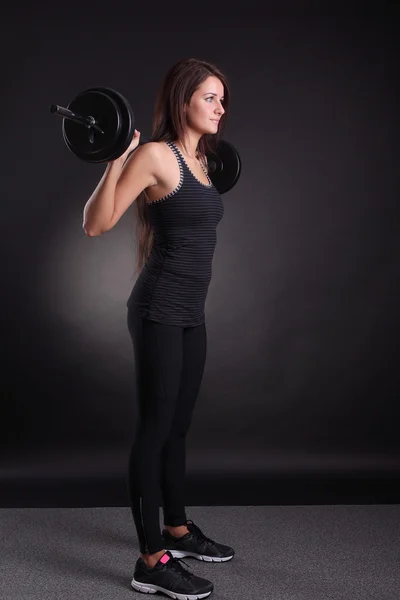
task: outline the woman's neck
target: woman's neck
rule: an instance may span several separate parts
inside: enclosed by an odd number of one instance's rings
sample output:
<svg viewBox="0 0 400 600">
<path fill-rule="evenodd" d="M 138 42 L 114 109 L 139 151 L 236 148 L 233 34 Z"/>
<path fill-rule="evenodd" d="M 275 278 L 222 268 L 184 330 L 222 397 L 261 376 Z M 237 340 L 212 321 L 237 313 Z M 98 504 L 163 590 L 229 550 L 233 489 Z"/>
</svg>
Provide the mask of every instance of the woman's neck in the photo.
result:
<svg viewBox="0 0 400 600">
<path fill-rule="evenodd" d="M 198 148 L 198 144 L 201 137 L 197 132 L 190 132 L 185 135 L 184 139 L 180 140 L 180 139 L 175 142 L 178 146 L 183 155 L 192 160 L 197 160 L 199 155 Z"/>
</svg>

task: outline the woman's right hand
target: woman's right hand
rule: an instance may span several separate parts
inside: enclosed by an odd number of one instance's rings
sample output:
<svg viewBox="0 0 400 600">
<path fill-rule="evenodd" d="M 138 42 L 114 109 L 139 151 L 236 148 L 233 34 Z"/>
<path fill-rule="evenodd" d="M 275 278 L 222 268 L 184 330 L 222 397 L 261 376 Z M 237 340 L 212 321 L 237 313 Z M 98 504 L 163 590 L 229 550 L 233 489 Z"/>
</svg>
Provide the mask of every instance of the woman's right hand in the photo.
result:
<svg viewBox="0 0 400 600">
<path fill-rule="evenodd" d="M 134 131 L 134 135 L 129 146 L 125 152 L 119 157 L 116 160 L 120 162 L 125 163 L 125 162 L 130 154 L 138 147 L 140 141 L 140 137 L 141 133 L 135 129 Z M 111 161 L 109 162 L 113 162 L 115 161 Z"/>
</svg>

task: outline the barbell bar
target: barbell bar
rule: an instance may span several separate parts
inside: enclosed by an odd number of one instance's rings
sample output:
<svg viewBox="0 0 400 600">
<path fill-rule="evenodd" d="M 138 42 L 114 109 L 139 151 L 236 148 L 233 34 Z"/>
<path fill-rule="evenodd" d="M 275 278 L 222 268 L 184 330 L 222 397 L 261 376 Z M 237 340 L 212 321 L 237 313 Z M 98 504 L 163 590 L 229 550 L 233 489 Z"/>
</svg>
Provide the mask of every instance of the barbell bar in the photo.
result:
<svg viewBox="0 0 400 600">
<path fill-rule="evenodd" d="M 63 117 L 62 128 L 63 138 L 70 151 L 81 160 L 91 163 L 100 163 L 115 160 L 127 150 L 132 140 L 135 129 L 135 118 L 131 105 L 125 97 L 115 90 L 106 87 L 88 88 L 81 92 L 65 107 L 54 104 L 50 105 L 50 112 Z M 216 152 L 210 152 L 206 155 L 210 179 L 220 194 L 228 192 L 237 182 L 241 173 L 241 159 L 236 149 L 228 141 L 221 140 L 217 143 Z M 139 143 L 146 143 L 145 139 Z"/>
</svg>

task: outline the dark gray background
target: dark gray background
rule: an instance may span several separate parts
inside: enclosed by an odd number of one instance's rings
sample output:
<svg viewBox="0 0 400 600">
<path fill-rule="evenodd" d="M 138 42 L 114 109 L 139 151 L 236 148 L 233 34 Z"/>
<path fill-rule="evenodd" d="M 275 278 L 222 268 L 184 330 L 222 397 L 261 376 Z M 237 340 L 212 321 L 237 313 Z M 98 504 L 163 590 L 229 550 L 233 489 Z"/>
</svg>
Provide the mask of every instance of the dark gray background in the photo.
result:
<svg viewBox="0 0 400 600">
<path fill-rule="evenodd" d="M 243 164 L 241 179 L 224 198 L 225 216 L 218 229 L 218 241 L 206 309 L 208 352 L 205 374 L 187 444 L 189 493 L 195 502 L 317 501 L 319 489 L 333 503 L 341 492 L 359 494 L 358 501 L 387 489 L 386 502 L 395 500 L 400 473 L 399 402 L 399 219 L 398 14 L 388 6 L 385 14 L 312 14 L 242 11 L 218 15 L 210 4 L 188 12 L 138 8 L 128 5 L 88 5 L 11 7 L 2 24 L 2 194 L 3 335 L 1 440 L 3 505 L 128 504 L 123 480 L 136 416 L 133 355 L 126 323 L 126 300 L 134 283 L 135 246 L 133 213 L 129 209 L 114 229 L 99 238 L 86 238 L 82 228 L 83 207 L 104 171 L 104 165 L 86 165 L 70 153 L 62 141 L 61 119 L 48 113 L 52 102 L 65 106 L 80 91 L 95 84 L 112 87 L 124 94 L 133 106 L 142 136 L 150 135 L 155 95 L 166 71 L 176 60 L 191 56 L 214 62 L 229 78 L 232 96 L 231 113 L 224 136 L 239 150 Z"/>
</svg>

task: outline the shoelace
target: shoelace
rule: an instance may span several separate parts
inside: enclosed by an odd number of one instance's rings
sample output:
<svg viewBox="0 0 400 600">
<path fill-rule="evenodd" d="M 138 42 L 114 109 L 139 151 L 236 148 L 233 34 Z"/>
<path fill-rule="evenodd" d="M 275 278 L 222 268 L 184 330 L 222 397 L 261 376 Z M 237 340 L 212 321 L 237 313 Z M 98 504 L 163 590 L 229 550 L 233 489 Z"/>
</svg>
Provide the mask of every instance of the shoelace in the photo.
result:
<svg viewBox="0 0 400 600">
<path fill-rule="evenodd" d="M 171 558 L 172 562 L 171 566 L 185 579 L 186 579 L 188 582 L 193 574 L 189 569 L 189 566 L 183 559 L 179 558 Z M 188 568 L 188 569 L 186 569 L 180 564 L 181 562 L 185 564 Z"/>
<path fill-rule="evenodd" d="M 193 521 L 189 520 L 186 522 L 191 524 L 191 528 L 193 528 L 192 532 L 199 540 L 206 541 L 215 547 L 215 542 L 204 534 L 199 528 L 199 527 L 194 524 Z"/>
</svg>

